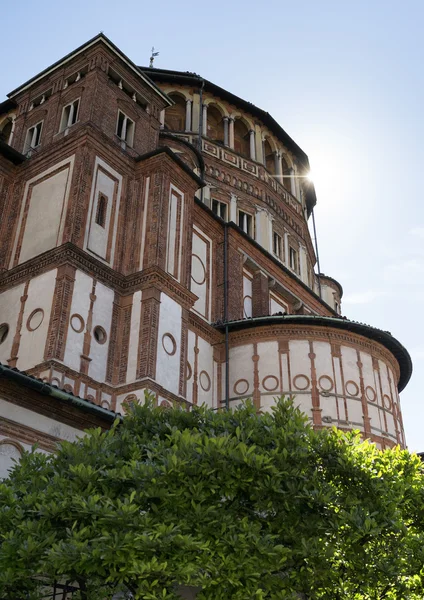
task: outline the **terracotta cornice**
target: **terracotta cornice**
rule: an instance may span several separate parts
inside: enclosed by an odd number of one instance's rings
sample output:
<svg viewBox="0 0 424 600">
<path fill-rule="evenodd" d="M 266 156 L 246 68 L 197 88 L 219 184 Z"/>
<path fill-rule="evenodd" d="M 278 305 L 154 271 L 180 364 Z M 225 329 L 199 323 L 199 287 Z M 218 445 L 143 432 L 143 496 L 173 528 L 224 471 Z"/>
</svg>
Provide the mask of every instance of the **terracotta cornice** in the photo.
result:
<svg viewBox="0 0 424 600">
<path fill-rule="evenodd" d="M 157 267 L 152 267 L 126 276 L 111 268 L 70 242 L 69 242 L 61 246 L 48 251 L 0 274 L 0 288 L 3 290 L 7 289 L 54 268 L 67 264 L 71 265 L 94 277 L 99 281 L 112 288 L 117 292 L 123 295 L 130 294 L 137 290 L 153 286 L 177 299 L 184 308 L 191 308 L 198 297 L 190 291 L 172 277 Z"/>
</svg>

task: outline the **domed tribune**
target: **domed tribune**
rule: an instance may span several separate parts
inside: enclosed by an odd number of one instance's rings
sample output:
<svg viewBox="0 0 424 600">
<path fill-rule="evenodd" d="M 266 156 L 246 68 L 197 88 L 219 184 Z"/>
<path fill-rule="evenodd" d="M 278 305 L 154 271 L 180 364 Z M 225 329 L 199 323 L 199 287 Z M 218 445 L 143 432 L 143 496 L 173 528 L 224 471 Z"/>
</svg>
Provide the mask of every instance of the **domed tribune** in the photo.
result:
<svg viewBox="0 0 424 600">
<path fill-rule="evenodd" d="M 231 404 L 237 405 L 248 389 L 260 410 L 269 410 L 278 395 L 294 396 L 297 404 L 317 428 L 334 425 L 342 429 L 358 429 L 366 437 L 374 441 L 381 448 L 397 445 L 406 446 L 399 407 L 399 393 L 408 382 L 412 369 L 409 355 L 400 343 L 389 334 L 366 325 L 335 318 L 301 315 L 285 315 L 232 322 L 229 326 L 230 332 L 229 336 L 231 372 L 230 376 Z"/>
</svg>

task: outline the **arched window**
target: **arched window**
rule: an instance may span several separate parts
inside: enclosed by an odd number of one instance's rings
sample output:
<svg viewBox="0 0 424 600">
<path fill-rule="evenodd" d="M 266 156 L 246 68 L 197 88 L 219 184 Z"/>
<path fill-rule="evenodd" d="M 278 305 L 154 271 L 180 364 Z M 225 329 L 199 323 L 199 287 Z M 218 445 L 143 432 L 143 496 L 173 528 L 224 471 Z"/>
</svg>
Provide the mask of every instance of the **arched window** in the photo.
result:
<svg viewBox="0 0 424 600">
<path fill-rule="evenodd" d="M 282 157 L 282 167 L 283 177 L 281 181 L 285 188 L 289 191 L 291 191 L 291 171 L 284 157 Z"/>
<path fill-rule="evenodd" d="M 4 123 L 0 126 L 0 140 L 6 143 L 9 143 L 10 136 L 12 131 L 12 120 L 10 119 L 6 119 Z"/>
<path fill-rule="evenodd" d="M 275 174 L 275 155 L 267 138 L 264 142 L 263 148 L 264 154 L 264 163 L 267 169 L 270 173 Z"/>
<path fill-rule="evenodd" d="M 234 150 L 243 156 L 250 158 L 250 148 L 249 131 L 247 127 L 244 122 L 240 119 L 236 119 L 234 126 Z"/>
<path fill-rule="evenodd" d="M 96 224 L 104 228 L 106 223 L 107 209 L 107 205 L 108 201 L 106 196 L 102 194 L 100 194 L 98 200 L 96 215 Z"/>
<path fill-rule="evenodd" d="M 185 131 L 186 109 L 186 103 L 185 99 L 178 94 L 172 94 L 172 93 L 168 95 L 175 103 L 173 106 L 169 107 L 165 110 L 165 128 L 174 131 Z"/>
<path fill-rule="evenodd" d="M 223 118 L 219 110 L 213 105 L 209 105 L 207 111 L 207 137 L 217 142 L 224 143 L 224 123 Z"/>
</svg>

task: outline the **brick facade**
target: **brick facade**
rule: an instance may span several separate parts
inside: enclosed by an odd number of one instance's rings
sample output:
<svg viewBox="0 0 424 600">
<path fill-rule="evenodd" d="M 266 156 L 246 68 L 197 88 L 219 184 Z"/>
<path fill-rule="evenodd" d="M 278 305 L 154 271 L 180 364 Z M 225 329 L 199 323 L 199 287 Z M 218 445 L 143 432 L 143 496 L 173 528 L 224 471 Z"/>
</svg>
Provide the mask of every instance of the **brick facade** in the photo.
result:
<svg viewBox="0 0 424 600">
<path fill-rule="evenodd" d="M 255 156 L 242 156 L 231 145 L 232 133 L 228 130 L 228 143 L 198 136 L 200 107 L 196 84 L 170 83 L 162 72 L 140 70 L 101 34 L 10 94 L 6 117 L 14 117 L 13 137 L 0 148 L 0 323 L 9 328 L 0 346 L 0 361 L 56 385 L 106 408 L 119 411 L 149 388 L 160 402 L 175 402 L 187 407 L 201 402 L 220 408 L 226 400 L 224 318 L 230 322 L 265 318 L 274 313 L 339 318 L 342 289 L 336 281 L 323 275 L 319 281 L 326 294 L 320 294 L 314 270 L 316 260 L 307 222 L 315 194 L 302 179 L 308 168 L 307 157 L 270 117 L 227 92 L 220 97 L 208 81 L 204 91 L 204 106 L 217 105 L 229 123 L 242 115 L 255 133 Z M 276 373 L 263 375 L 262 353 L 270 340 L 263 330 L 251 347 L 251 396 L 259 410 L 268 391 L 285 389 L 274 387 Z M 394 390 L 382 389 L 405 380 L 404 367 L 386 347 L 372 348 L 369 355 L 376 359 L 375 376 L 387 365 L 378 397 L 396 407 Z M 357 349 L 358 383 L 366 436 L 378 437 L 366 398 L 369 367 L 360 353 L 363 341 L 351 335 L 345 346 Z M 308 379 L 311 383 L 311 420 L 316 427 L 325 426 L 321 418 L 319 376 L 322 359 L 313 340 L 308 338 Z M 178 90 L 191 104 L 191 117 L 183 132 L 163 129 L 163 113 L 172 103 L 172 92 Z M 300 333 L 289 328 L 269 334 L 279 345 L 279 359 L 290 371 L 290 336 Z M 231 395 L 240 396 L 248 379 L 235 357 L 229 368 L 233 381 Z M 18 442 L 35 438 L 27 428 L 9 422 L 5 415 L 3 429 Z M 29 129 L 42 121 L 40 143 L 23 157 Z M 389 432 L 393 418 L 396 439 L 403 443 L 401 416 L 392 411 L 380 429 Z M 276 169 L 280 161 L 286 170 L 278 175 L 260 153 L 263 142 L 274 148 Z M 63 130 L 63 108 L 78 100 L 77 121 Z M 19 404 L 18 394 L 0 376 L 0 396 Z M 79 428 L 84 417 L 74 407 L 65 418 Z M 132 136 L 119 129 L 118 114 L 124 114 Z M 105 197 L 105 220 L 98 218 L 99 195 Z M 229 347 L 236 352 L 241 334 L 230 334 Z M 34 313 L 40 316 L 35 328 L 25 325 Z M 51 449 L 54 439 L 45 435 L 42 448 Z M 37 403 L 30 409 L 44 414 L 42 404 Z M 242 214 L 251 218 L 244 232 Z M 36 202 L 44 207 L 41 223 Z M 53 417 L 64 420 L 64 407 Z M 20 405 L 28 409 L 27 391 Z M 347 387 L 339 392 L 349 403 Z M 328 337 L 324 327 L 320 330 L 325 341 Z M 216 213 L 219 201 L 224 212 Z M 291 264 L 290 248 L 296 253 Z"/>
</svg>

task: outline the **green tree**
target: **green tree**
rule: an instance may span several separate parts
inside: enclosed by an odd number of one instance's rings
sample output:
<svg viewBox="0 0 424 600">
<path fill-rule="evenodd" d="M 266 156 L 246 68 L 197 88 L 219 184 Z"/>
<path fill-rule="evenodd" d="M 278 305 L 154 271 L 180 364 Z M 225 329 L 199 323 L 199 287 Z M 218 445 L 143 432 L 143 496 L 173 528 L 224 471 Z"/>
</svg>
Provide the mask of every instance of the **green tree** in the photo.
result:
<svg viewBox="0 0 424 600">
<path fill-rule="evenodd" d="M 43 596 L 43 587 L 56 581 L 73 583 L 83 600 L 110 598 L 119 591 L 129 591 L 135 599 L 179 598 L 179 585 L 198 589 L 197 599 L 234 600 L 295 599 L 411 600 L 423 597 L 424 533 L 424 474 L 418 457 L 398 448 L 382 452 L 352 433 L 347 435 L 335 430 L 314 432 L 291 402 L 281 398 L 271 414 L 257 415 L 251 403 L 232 412 L 216 412 L 196 407 L 191 411 L 155 408 L 149 399 L 142 405 L 133 407 L 132 413 L 106 433 L 95 429 L 76 443 L 62 443 L 56 455 L 47 456 L 37 452 L 27 453 L 0 487 L 0 599 L 11 600 L 35 599 Z"/>
</svg>

